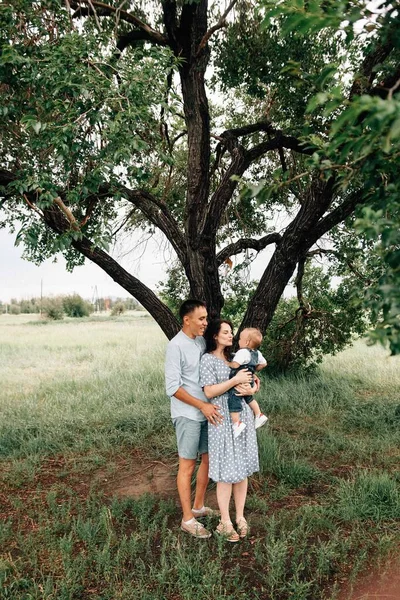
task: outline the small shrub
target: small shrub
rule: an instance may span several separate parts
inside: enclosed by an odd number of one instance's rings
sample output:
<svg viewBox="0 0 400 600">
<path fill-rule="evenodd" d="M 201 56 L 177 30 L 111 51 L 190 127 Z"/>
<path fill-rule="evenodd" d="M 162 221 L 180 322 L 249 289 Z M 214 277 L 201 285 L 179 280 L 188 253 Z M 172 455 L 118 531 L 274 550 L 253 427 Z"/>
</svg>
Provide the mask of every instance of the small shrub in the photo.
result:
<svg viewBox="0 0 400 600">
<path fill-rule="evenodd" d="M 47 298 L 43 303 L 42 310 L 43 308 L 43 313 L 48 319 L 55 320 L 59 320 L 63 319 L 64 315 L 64 311 L 62 298 L 57 297 L 55 298 Z"/>
<path fill-rule="evenodd" d="M 83 317 L 88 316 L 93 312 L 93 308 L 91 304 L 83 299 L 80 295 L 76 294 L 72 294 L 74 295 L 67 296 L 63 298 L 63 307 L 65 312 L 67 316 L 75 318 L 79 318 Z"/>
<path fill-rule="evenodd" d="M 111 314 L 113 316 L 118 316 L 124 313 L 125 311 L 125 307 L 123 303 L 122 302 L 118 302 L 112 307 Z"/>
<path fill-rule="evenodd" d="M 19 315 L 21 312 L 20 306 L 16 304 L 11 304 L 9 309 L 9 313 L 13 315 Z"/>
</svg>

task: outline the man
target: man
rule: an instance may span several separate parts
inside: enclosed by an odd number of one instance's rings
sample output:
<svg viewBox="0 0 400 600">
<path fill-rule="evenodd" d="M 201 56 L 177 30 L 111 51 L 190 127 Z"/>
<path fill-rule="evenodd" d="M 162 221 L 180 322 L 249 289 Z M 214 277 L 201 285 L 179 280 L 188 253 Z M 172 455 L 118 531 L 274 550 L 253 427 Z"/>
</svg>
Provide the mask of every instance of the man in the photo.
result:
<svg viewBox="0 0 400 600">
<path fill-rule="evenodd" d="M 199 384 L 199 375 L 200 359 L 205 349 L 205 342 L 202 336 L 207 326 L 207 310 L 204 301 L 189 299 L 183 303 L 180 309 L 180 316 L 182 323 L 182 329 L 167 345 L 165 368 L 166 390 L 171 400 L 171 417 L 176 431 L 179 460 L 177 486 L 182 509 L 181 529 L 198 538 L 209 538 L 211 534 L 196 518 L 210 515 L 214 512 L 203 504 L 208 483 L 208 423 L 217 424 L 223 419 L 217 407 L 209 403 Z M 198 453 L 202 458 L 197 472 L 195 498 L 192 509 L 191 502 L 191 480 L 195 469 Z"/>
</svg>

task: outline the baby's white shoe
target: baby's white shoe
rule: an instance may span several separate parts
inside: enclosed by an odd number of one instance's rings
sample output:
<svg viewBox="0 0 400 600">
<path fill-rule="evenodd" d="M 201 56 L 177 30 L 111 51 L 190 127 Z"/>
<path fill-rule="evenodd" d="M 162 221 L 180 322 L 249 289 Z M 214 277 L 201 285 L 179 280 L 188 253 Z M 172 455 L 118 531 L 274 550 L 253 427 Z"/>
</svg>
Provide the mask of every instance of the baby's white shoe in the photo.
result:
<svg viewBox="0 0 400 600">
<path fill-rule="evenodd" d="M 255 417 L 255 429 L 257 429 L 261 427 L 268 421 L 268 417 L 262 413 L 261 413 Z"/>
<path fill-rule="evenodd" d="M 236 439 L 243 431 L 246 428 L 246 424 L 244 422 L 240 421 L 236 423 L 235 423 L 232 425 L 234 438 Z"/>
</svg>

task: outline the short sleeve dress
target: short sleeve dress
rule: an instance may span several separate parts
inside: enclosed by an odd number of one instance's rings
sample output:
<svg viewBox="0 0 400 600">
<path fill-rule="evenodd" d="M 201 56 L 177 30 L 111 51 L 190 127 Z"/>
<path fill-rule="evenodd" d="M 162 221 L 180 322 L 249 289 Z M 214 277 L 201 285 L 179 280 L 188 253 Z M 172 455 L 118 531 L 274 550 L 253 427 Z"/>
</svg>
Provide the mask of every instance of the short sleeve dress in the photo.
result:
<svg viewBox="0 0 400 600">
<path fill-rule="evenodd" d="M 223 416 L 223 422 L 218 425 L 208 424 L 209 452 L 209 476 L 214 482 L 237 483 L 259 470 L 258 449 L 253 412 L 243 399 L 241 419 L 247 426 L 238 438 L 234 439 L 231 420 L 228 407 L 228 392 L 212 399 L 211 402 L 220 406 L 220 411 Z M 224 382 L 229 378 L 230 369 L 224 360 L 218 358 L 212 354 L 204 354 L 201 359 L 200 366 L 200 383 L 202 387 Z"/>
</svg>

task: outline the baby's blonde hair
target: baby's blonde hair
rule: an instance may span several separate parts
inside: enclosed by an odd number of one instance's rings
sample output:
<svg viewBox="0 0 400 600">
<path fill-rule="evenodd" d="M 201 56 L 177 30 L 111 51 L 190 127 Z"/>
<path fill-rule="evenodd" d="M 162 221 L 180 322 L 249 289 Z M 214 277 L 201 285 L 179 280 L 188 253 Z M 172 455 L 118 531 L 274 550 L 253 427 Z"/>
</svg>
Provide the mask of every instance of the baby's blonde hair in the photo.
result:
<svg viewBox="0 0 400 600">
<path fill-rule="evenodd" d="M 261 331 L 257 328 L 249 327 L 250 328 L 245 328 L 243 331 L 248 333 L 248 337 L 250 345 L 252 349 L 258 349 L 262 342 L 262 335 Z"/>
</svg>

